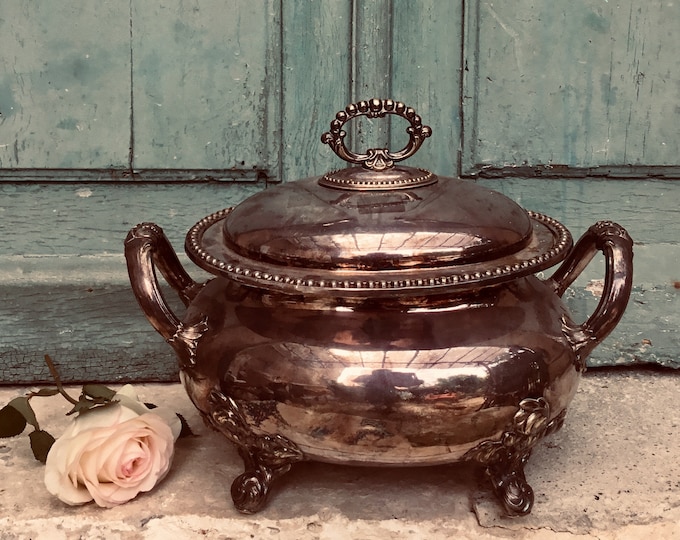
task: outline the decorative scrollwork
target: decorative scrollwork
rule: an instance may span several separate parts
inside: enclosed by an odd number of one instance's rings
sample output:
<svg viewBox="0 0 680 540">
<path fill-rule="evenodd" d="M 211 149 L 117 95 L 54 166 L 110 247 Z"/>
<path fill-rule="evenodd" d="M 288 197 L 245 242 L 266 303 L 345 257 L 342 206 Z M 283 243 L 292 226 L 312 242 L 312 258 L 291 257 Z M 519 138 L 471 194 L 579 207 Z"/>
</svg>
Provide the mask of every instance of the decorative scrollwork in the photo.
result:
<svg viewBox="0 0 680 540">
<path fill-rule="evenodd" d="M 245 472 L 234 480 L 231 487 L 231 494 L 234 505 L 240 512 L 250 514 L 259 511 L 266 503 L 272 482 L 290 470 L 292 463 L 304 460 L 304 455 L 294 443 L 281 435 L 259 435 L 253 432 L 237 402 L 219 391 L 213 390 L 208 399 L 211 408 L 208 418 L 211 424 L 226 436 L 230 441 L 236 445 L 244 462 Z"/>
<path fill-rule="evenodd" d="M 614 222 L 606 220 L 596 222 L 588 230 L 595 235 L 598 241 L 596 243 L 597 248 L 601 250 L 604 243 L 610 241 L 612 237 L 619 238 L 631 246 L 633 245 L 633 241 L 626 229 Z"/>
<path fill-rule="evenodd" d="M 432 132 L 430 127 L 422 124 L 421 118 L 412 107 L 407 107 L 404 103 L 388 99 L 374 99 L 348 105 L 343 111 L 339 111 L 330 125 L 330 130 L 324 133 L 321 138 L 322 142 L 329 145 L 339 157 L 348 162 L 359 164 L 370 170 L 377 171 L 385 170 L 393 167 L 395 162 L 401 161 L 413 155 L 419 148 L 427 137 L 431 136 Z M 346 133 L 342 128 L 346 122 L 359 116 L 367 116 L 371 118 L 383 118 L 388 114 L 392 114 L 402 117 L 410 123 L 406 130 L 409 136 L 409 141 L 403 149 L 397 152 L 391 152 L 387 149 L 370 149 L 364 154 L 358 154 L 351 151 L 343 144 Z"/>
<path fill-rule="evenodd" d="M 490 479 L 495 492 L 500 499 L 508 513 L 512 515 L 524 515 L 530 513 L 534 500 L 534 494 L 524 475 L 524 467 L 530 456 L 532 449 L 540 439 L 560 429 L 566 415 L 566 409 L 550 421 L 550 406 L 544 398 L 526 398 L 521 401 L 510 428 L 504 432 L 499 441 L 485 441 L 466 453 L 464 459 L 478 462 L 485 467 L 485 472 Z"/>
<path fill-rule="evenodd" d="M 249 470 L 238 476 L 233 482 L 231 488 L 231 494 L 234 505 L 239 511 L 245 514 L 251 514 L 259 511 L 266 502 L 273 477 L 271 471 L 264 469 L 258 469 L 256 470 Z"/>
<path fill-rule="evenodd" d="M 166 341 L 179 352 L 181 364 L 180 369 L 189 369 L 195 366 L 196 362 L 196 354 L 199 340 L 208 329 L 207 317 L 205 317 L 197 323 L 192 325 L 187 325 L 182 322 L 178 324 L 175 334 Z"/>
</svg>

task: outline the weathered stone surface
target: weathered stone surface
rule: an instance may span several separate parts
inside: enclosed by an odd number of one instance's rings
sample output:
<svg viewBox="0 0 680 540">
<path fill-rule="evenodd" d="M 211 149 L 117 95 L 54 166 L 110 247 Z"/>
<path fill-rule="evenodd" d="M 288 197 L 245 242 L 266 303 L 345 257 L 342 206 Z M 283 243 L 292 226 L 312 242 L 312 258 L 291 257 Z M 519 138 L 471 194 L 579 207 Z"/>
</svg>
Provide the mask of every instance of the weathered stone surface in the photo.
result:
<svg viewBox="0 0 680 540">
<path fill-rule="evenodd" d="M 245 516 L 235 512 L 228 494 L 232 479 L 243 471 L 237 452 L 218 434 L 205 427 L 179 384 L 139 386 L 142 398 L 169 407 L 186 416 L 197 436 L 178 441 L 172 473 L 152 492 L 114 509 L 104 510 L 92 505 L 69 508 L 50 496 L 42 486 L 43 466 L 33 459 L 26 435 L 0 441 L 0 539 L 108 538 L 241 538 L 314 539 L 454 538 L 601 539 L 672 538 L 680 533 L 680 448 L 677 444 L 678 414 L 672 406 L 680 386 L 677 372 L 621 371 L 598 371 L 585 375 L 562 430 L 539 444 L 525 471 L 537 497 L 532 514 L 522 518 L 506 519 L 479 473 L 462 464 L 428 468 L 357 468 L 302 462 L 275 484 L 269 505 L 257 515 Z M 35 403 L 41 426 L 59 434 L 67 422 L 68 403 L 56 398 L 36 398 Z M 27 389 L 13 387 L 0 390 L 0 405 Z"/>
</svg>

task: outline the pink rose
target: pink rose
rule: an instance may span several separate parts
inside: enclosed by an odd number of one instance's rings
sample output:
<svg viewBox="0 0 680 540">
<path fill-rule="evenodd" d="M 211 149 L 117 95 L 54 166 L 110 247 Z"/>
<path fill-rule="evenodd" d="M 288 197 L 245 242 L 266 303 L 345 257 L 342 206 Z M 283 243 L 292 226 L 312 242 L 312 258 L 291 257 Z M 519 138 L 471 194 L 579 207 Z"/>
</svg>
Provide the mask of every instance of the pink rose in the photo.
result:
<svg viewBox="0 0 680 540">
<path fill-rule="evenodd" d="M 159 409 L 149 409 L 138 400 L 131 386 L 126 384 L 113 398 L 117 403 L 95 408 L 79 415 L 56 441 L 50 450 L 46 460 L 45 483 L 48 491 L 64 502 L 73 505 L 81 504 L 94 500 L 100 507 L 112 507 L 127 502 L 141 492 L 148 492 L 166 475 L 170 467 L 174 451 L 174 443 L 181 429 L 180 421 L 174 413 Z"/>
</svg>

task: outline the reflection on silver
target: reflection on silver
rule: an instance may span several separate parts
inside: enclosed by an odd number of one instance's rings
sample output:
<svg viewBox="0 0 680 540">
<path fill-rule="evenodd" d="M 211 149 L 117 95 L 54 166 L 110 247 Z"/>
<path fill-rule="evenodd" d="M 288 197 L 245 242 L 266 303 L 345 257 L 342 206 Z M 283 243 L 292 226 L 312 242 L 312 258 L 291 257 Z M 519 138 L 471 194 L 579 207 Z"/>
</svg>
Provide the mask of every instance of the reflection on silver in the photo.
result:
<svg viewBox="0 0 680 540">
<path fill-rule="evenodd" d="M 430 132 L 413 109 L 392 100 L 375 99 L 352 104 L 336 114 L 324 139 L 338 154 L 362 165 L 270 188 L 237 205 L 202 218 L 187 234 L 185 246 L 190 259 L 217 277 L 203 285 L 195 283 L 183 268 L 159 226 L 147 222 L 131 230 L 124 244 L 132 288 L 149 322 L 176 350 L 185 389 L 203 416 L 237 446 L 246 470 L 232 485 L 233 503 L 244 513 L 261 509 L 273 481 L 301 459 L 362 465 L 426 465 L 468 460 L 482 464 L 509 514 L 529 513 L 534 497 L 522 470 L 536 441 L 558 428 L 574 395 L 588 354 L 608 335 L 621 318 L 632 288 L 632 241 L 623 227 L 610 222 L 595 223 L 573 247 L 569 230 L 551 217 L 525 210 L 502 195 L 462 179 L 440 177 L 423 170 L 393 164 L 414 152 Z M 391 113 L 409 120 L 409 145 L 397 153 L 378 148 L 356 155 L 344 146 L 342 125 L 356 116 L 383 117 Z M 606 259 L 603 294 L 594 313 L 581 325 L 572 320 L 560 297 L 599 250 Z M 160 292 L 157 268 L 188 307 L 182 318 L 175 315 Z M 556 273 L 544 280 L 533 274 L 562 262 Z"/>
</svg>

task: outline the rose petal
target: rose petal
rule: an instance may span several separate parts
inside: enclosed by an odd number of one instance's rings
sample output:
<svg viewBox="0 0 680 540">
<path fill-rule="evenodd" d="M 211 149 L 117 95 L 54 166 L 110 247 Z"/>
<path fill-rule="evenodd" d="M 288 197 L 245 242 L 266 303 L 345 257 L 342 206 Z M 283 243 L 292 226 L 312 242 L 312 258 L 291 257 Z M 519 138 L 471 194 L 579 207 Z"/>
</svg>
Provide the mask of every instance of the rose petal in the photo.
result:
<svg viewBox="0 0 680 540">
<path fill-rule="evenodd" d="M 50 492 L 68 504 L 81 504 L 93 499 L 99 506 L 110 507 L 126 502 L 141 492 L 149 491 L 168 473 L 173 455 L 175 436 L 171 428 L 160 415 L 149 412 L 140 415 L 120 402 L 112 405 L 93 409 L 77 417 L 56 442 L 48 455 L 45 476 L 45 484 Z"/>
<path fill-rule="evenodd" d="M 169 426 L 172 432 L 173 436 L 173 440 L 176 441 L 181 433 L 182 427 L 181 421 L 175 412 L 169 409 L 163 407 L 159 407 L 152 410 L 152 413 L 157 415 L 162 418 L 165 424 Z"/>
<path fill-rule="evenodd" d="M 113 399 L 119 401 L 120 404 L 131 409 L 140 415 L 144 414 L 151 411 L 161 417 L 169 425 L 172 430 L 175 442 L 181 431 L 181 421 L 175 412 L 165 407 L 158 407 L 150 409 L 140 402 L 137 394 L 133 386 L 128 384 L 121 388 L 116 394 Z"/>
</svg>

